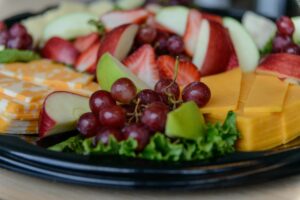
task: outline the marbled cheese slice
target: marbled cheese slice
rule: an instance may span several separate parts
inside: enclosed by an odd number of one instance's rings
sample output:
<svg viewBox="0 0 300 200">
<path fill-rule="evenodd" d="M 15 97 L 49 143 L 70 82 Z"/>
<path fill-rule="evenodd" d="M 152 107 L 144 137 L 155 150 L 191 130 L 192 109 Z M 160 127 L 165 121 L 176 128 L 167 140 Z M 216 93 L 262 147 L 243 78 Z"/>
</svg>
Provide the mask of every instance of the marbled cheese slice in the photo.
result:
<svg viewBox="0 0 300 200">
<path fill-rule="evenodd" d="M 93 80 L 93 76 L 81 73 L 76 72 L 62 64 L 55 63 L 51 61 L 47 60 L 39 60 L 26 63 L 16 63 L 6 64 L 0 65 L 0 73 L 4 74 L 4 75 L 20 79 L 26 81 L 34 83 L 51 87 L 57 89 L 81 89 L 85 85 L 89 83 Z"/>
<path fill-rule="evenodd" d="M 40 100 L 48 95 L 51 91 L 48 87 L 36 85 L 31 83 L 20 80 L 0 74 L 0 93 L 4 94 L 11 97 L 19 100 L 20 101 L 27 103 Z"/>
</svg>

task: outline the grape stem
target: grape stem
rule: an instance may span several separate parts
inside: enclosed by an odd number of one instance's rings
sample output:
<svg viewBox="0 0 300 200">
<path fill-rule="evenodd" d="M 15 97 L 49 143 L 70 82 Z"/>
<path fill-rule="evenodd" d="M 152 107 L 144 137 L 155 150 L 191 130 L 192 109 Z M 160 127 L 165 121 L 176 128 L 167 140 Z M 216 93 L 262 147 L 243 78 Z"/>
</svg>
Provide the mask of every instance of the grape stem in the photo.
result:
<svg viewBox="0 0 300 200">
<path fill-rule="evenodd" d="M 172 81 L 165 89 L 166 92 L 167 90 L 167 89 L 171 87 L 175 82 L 176 84 L 177 76 L 178 78 L 179 64 L 179 58 L 177 55 L 175 64 L 174 69 L 174 76 Z M 168 96 L 170 95 L 166 93 Z"/>
<path fill-rule="evenodd" d="M 129 113 L 129 115 L 132 117 L 129 119 L 129 123 L 131 123 L 135 118 L 135 122 L 138 123 L 139 119 L 139 118 L 141 115 L 142 114 L 138 112 L 138 109 L 141 101 L 140 98 L 138 98 L 136 103 L 135 108 L 133 113 Z"/>
</svg>

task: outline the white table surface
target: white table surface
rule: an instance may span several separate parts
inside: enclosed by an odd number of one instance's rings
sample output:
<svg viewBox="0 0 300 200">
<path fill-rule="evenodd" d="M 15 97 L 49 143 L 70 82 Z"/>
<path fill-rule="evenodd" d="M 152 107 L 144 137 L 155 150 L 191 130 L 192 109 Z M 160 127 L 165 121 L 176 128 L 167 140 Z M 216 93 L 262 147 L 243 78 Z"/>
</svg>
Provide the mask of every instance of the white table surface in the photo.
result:
<svg viewBox="0 0 300 200">
<path fill-rule="evenodd" d="M 126 200 L 148 200 L 152 199 L 193 200 L 215 200 L 219 199 L 226 200 L 288 200 L 300 200 L 300 176 L 291 177 L 276 181 L 245 187 L 218 190 L 200 191 L 188 191 L 184 192 L 172 191 L 151 191 L 129 190 L 122 190 L 98 188 L 94 188 L 58 183 L 27 176 L 1 169 L 0 170 L 0 200 L 78 200 L 102 200 L 106 199 L 111 200 L 119 199 Z M 53 5 L 60 0 L 0 0 L 0 19 L 24 11 L 41 9 L 48 5 Z"/>
</svg>

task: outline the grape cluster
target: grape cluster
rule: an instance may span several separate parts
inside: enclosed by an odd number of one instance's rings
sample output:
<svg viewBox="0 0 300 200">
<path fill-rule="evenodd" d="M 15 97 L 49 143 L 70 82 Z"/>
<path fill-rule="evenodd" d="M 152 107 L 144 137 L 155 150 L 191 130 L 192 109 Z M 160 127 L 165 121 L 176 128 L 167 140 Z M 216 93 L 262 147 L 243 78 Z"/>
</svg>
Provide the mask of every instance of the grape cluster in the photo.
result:
<svg viewBox="0 0 300 200">
<path fill-rule="evenodd" d="M 285 16 L 282 16 L 276 21 L 277 31 L 275 38 L 273 40 L 273 53 L 287 53 L 291 54 L 300 55 L 300 47 L 296 44 L 293 41 L 292 37 L 295 30 L 295 27 L 292 21 L 289 17 Z"/>
<path fill-rule="evenodd" d="M 181 37 L 180 37 L 176 35 L 172 35 L 164 31 L 160 31 L 153 27 L 147 25 L 143 25 L 145 26 L 140 27 L 139 31 L 138 31 L 136 39 L 137 45 L 138 46 L 145 44 L 149 44 L 153 45 L 158 55 L 169 54 L 173 55 L 174 56 L 178 56 L 184 60 L 184 59 L 190 61 L 190 58 L 184 54 L 184 43 Z"/>
<path fill-rule="evenodd" d="M 138 92 L 138 91 L 134 83 L 129 78 L 120 78 L 112 86 L 110 92 L 101 90 L 94 93 L 89 100 L 91 112 L 83 114 L 78 121 L 77 126 L 78 131 L 85 137 L 88 138 L 93 137 L 94 143 L 96 145 L 100 142 L 107 145 L 110 136 L 114 136 L 119 141 L 125 140 L 129 138 L 135 139 L 138 143 L 137 151 L 142 151 L 148 143 L 152 134 L 159 132 L 164 132 L 168 113 L 178 107 L 183 102 L 192 101 L 196 102 L 199 107 L 203 107 L 210 99 L 210 90 L 204 83 L 198 82 L 194 82 L 186 86 L 183 90 L 182 95 L 180 93 L 180 89 L 178 85 L 174 80 L 166 79 L 159 80 L 155 86 L 155 90 L 145 89 Z"/>
<path fill-rule="evenodd" d="M 8 28 L 6 26 L 2 21 L 0 24 L 0 45 L 2 45 L 6 47 L 7 48 L 23 50 L 27 50 L 32 49 L 33 45 L 33 41 L 32 36 L 28 33 L 26 29 L 22 24 L 18 23 L 14 24 L 12 27 Z"/>
</svg>

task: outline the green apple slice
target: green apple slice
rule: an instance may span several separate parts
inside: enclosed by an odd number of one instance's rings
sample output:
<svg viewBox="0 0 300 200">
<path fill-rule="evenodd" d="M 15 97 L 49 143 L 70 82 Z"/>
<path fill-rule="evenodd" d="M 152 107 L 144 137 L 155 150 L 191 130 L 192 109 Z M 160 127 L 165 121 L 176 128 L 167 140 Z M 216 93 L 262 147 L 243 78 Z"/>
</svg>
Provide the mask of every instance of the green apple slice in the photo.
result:
<svg viewBox="0 0 300 200">
<path fill-rule="evenodd" d="M 189 9 L 183 6 L 169 6 L 171 7 L 166 7 L 161 9 L 156 16 L 156 20 L 157 22 L 171 31 L 181 36 L 183 36 L 185 32 L 187 22 L 188 18 Z"/>
<path fill-rule="evenodd" d="M 300 16 L 296 16 L 298 17 L 292 17 L 292 21 L 293 21 L 295 27 L 295 31 L 293 35 L 293 39 L 295 43 L 300 44 Z"/>
<path fill-rule="evenodd" d="M 56 36 L 69 40 L 69 39 L 73 39 L 79 36 L 81 36 L 89 34 L 89 33 L 97 31 L 96 28 L 88 23 L 91 19 L 97 20 L 97 16 L 87 12 L 79 12 L 77 13 L 73 13 L 65 15 L 56 19 L 50 23 L 45 27 L 44 33 L 44 37 L 43 37 L 45 41 L 51 38 L 52 37 Z"/>
<path fill-rule="evenodd" d="M 180 138 L 191 139 L 193 140 L 199 138 L 205 131 L 205 121 L 203 116 L 196 103 L 192 101 L 183 104 L 177 109 L 169 113 L 167 118 L 166 129 L 166 134 L 170 137 Z"/>
<path fill-rule="evenodd" d="M 270 50 L 270 43 L 274 37 L 276 33 L 277 27 L 276 29 L 276 24 L 271 20 L 263 16 L 257 14 L 251 11 L 247 11 L 244 15 L 242 19 L 242 23 L 248 32 L 252 37 L 252 38 L 261 52 L 271 51 Z"/>
<path fill-rule="evenodd" d="M 258 65 L 260 57 L 259 51 L 255 43 L 250 35 L 242 25 L 240 22 L 235 19 L 228 17 L 224 17 L 223 22 L 224 26 L 228 28 L 234 47 L 237 54 L 237 55 L 241 70 L 246 73 L 255 71 Z"/>
<path fill-rule="evenodd" d="M 89 11 L 93 13 L 99 17 L 103 16 L 104 14 L 109 12 L 113 10 L 114 10 L 115 6 L 113 2 L 110 0 L 97 0 L 99 1 L 95 1 L 89 4 L 88 7 Z"/>
<path fill-rule="evenodd" d="M 126 67 L 118 60 L 108 53 L 105 53 L 101 58 L 98 64 L 97 69 L 97 79 L 100 86 L 103 90 L 110 91 L 111 87 L 115 81 L 119 79 L 124 77 L 128 78 L 133 81 L 138 89 L 138 90 L 149 89 L 150 87 L 136 76 Z"/>
<path fill-rule="evenodd" d="M 116 3 L 117 7 L 122 9 L 125 10 L 129 10 L 136 9 L 142 6 L 145 2 L 145 0 L 117 0 Z"/>
</svg>

